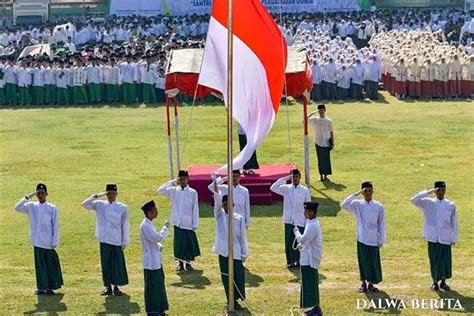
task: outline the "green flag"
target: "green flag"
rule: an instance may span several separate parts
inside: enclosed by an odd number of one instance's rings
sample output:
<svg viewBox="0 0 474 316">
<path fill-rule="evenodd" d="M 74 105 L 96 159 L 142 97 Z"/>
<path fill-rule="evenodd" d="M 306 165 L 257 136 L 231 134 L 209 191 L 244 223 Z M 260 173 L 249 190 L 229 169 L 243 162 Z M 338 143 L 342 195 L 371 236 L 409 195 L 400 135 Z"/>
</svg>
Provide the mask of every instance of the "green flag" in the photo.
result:
<svg viewBox="0 0 474 316">
<path fill-rule="evenodd" d="M 171 16 L 172 14 L 166 1 L 167 0 L 162 0 L 162 4 L 164 13 L 168 16 Z"/>
</svg>

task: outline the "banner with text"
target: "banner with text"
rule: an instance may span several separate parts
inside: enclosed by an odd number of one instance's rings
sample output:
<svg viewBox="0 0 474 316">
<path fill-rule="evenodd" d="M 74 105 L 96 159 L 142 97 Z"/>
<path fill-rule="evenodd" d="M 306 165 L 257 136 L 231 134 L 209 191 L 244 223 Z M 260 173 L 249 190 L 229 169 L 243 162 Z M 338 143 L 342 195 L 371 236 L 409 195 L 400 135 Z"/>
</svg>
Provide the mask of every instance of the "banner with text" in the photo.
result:
<svg viewBox="0 0 474 316">
<path fill-rule="evenodd" d="M 204 14 L 209 14 L 212 6 L 212 0 L 111 0 L 110 14 L 123 15 L 134 15 L 151 16 L 161 14 L 181 15 Z M 330 1 L 324 0 L 261 0 L 262 4 L 272 13 L 277 13 L 281 12 L 285 13 L 294 12 L 327 12 L 360 10 L 360 8 L 358 0 L 334 0 Z"/>
</svg>

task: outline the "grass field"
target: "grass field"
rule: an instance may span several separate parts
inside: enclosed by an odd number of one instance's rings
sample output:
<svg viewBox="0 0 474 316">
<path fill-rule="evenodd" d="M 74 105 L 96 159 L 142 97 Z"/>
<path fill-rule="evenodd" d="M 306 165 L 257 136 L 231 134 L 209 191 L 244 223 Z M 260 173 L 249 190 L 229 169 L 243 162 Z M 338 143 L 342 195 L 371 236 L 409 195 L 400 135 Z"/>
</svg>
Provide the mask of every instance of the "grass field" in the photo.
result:
<svg viewBox="0 0 474 316">
<path fill-rule="evenodd" d="M 16 109 L 0 109 L 1 186 L 0 191 L 0 316 L 40 312 L 47 314 L 144 314 L 143 281 L 139 235 L 139 225 L 143 218 L 140 206 L 153 197 L 159 206 L 158 226 L 169 216 L 169 201 L 155 194 L 156 188 L 168 178 L 164 107 L 119 107 Z M 321 305 L 327 315 L 349 315 L 373 312 L 415 315 L 448 314 L 447 310 L 427 309 L 356 309 L 357 299 L 368 299 L 355 291 L 359 287 L 354 218 L 338 206 L 341 200 L 358 189 L 362 180 L 371 179 L 375 188 L 374 198 L 385 204 L 388 235 L 388 243 L 381 251 L 384 280 L 380 285 L 382 292 L 374 297 L 401 299 L 408 303 L 413 299 L 458 298 L 467 313 L 474 313 L 474 162 L 474 115 L 472 102 L 400 102 L 386 95 L 386 102 L 328 104 L 328 116 L 334 120 L 336 146 L 332 157 L 334 174 L 328 184 L 313 181 L 312 198 L 320 203 L 319 219 L 323 230 L 323 260 L 320 270 Z M 278 203 L 271 206 L 252 207 L 252 223 L 249 231 L 250 257 L 246 263 L 248 308 L 243 312 L 258 315 L 290 315 L 290 308 L 299 302 L 299 272 L 284 269 L 283 226 L 280 219 L 283 205 Z M 172 235 L 164 241 L 164 268 L 171 315 L 214 315 L 222 313 L 226 297 L 220 282 L 217 256 L 211 252 L 214 236 L 214 222 L 210 205 L 200 204 L 201 226 L 197 232 L 202 254 L 195 263 L 195 273 L 175 274 L 172 253 Z M 81 201 L 93 193 L 101 192 L 109 181 L 119 185 L 118 199 L 128 205 L 130 212 L 131 244 L 125 251 L 130 284 L 122 289 L 129 295 L 119 298 L 97 295 L 102 288 L 98 242 L 94 239 L 95 215 L 81 208 Z M 457 203 L 460 242 L 453 247 L 453 277 L 450 283 L 454 291 L 437 293 L 429 291 L 430 278 L 426 243 L 421 239 L 422 215 L 410 202 L 409 197 L 440 179 L 446 180 L 448 188 L 447 197 Z M 33 190 L 40 180 L 48 185 L 50 201 L 59 208 L 61 243 L 57 250 L 61 260 L 65 285 L 55 297 L 34 296 L 35 280 L 32 248 L 28 243 L 28 218 L 13 209 L 17 200 Z M 181 107 L 182 145 L 186 144 L 183 156 L 184 164 L 222 163 L 225 158 L 225 114 L 223 106 L 195 106 L 189 136 L 185 137 L 191 107 Z M 302 106 L 293 102 L 288 108 L 283 105 L 272 131 L 258 152 L 260 163 L 303 163 Z M 314 181 L 318 177 L 314 149 L 311 153 L 311 175 Z M 288 148 L 287 110 L 290 118 L 292 160 Z"/>
</svg>

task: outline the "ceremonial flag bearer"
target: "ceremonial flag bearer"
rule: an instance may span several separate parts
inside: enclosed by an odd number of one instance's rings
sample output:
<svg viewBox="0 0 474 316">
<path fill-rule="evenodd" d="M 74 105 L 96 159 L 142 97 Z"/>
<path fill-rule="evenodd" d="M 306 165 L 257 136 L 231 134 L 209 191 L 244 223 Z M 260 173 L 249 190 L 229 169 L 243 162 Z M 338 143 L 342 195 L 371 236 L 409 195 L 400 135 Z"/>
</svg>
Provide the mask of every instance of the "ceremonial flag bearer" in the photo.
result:
<svg viewBox="0 0 474 316">
<path fill-rule="evenodd" d="M 445 198 L 446 189 L 446 185 L 444 181 L 436 181 L 433 189 L 428 189 L 420 192 L 411 198 L 411 202 L 421 210 L 424 214 L 423 239 L 428 240 L 428 252 L 433 283 L 431 287 L 432 290 L 439 290 L 439 288 L 450 291 L 450 287 L 446 283 L 446 279 L 452 278 L 452 264 L 451 245 L 454 245 L 458 240 L 458 227 L 455 203 Z M 427 197 L 433 192 L 436 194 L 436 198 Z"/>
<path fill-rule="evenodd" d="M 50 295 L 55 294 L 53 290 L 59 289 L 63 285 L 63 281 L 59 258 L 54 248 L 59 245 L 59 226 L 58 211 L 56 206 L 46 201 L 47 194 L 47 188 L 45 184 L 39 183 L 36 188 L 36 191 L 29 194 L 22 198 L 15 206 L 15 210 L 28 215 L 30 228 L 29 237 L 29 243 L 34 246 L 34 257 L 37 289 L 35 294 L 46 294 Z M 27 202 L 36 195 L 38 202 Z"/>
<path fill-rule="evenodd" d="M 184 262 L 186 262 L 186 270 L 193 271 L 190 261 L 194 261 L 197 256 L 200 256 L 200 252 L 198 240 L 195 231 L 199 226 L 199 213 L 198 196 L 197 192 L 188 186 L 189 176 L 188 172 L 184 170 L 180 170 L 178 174 L 178 178 L 169 181 L 160 186 L 157 190 L 157 194 L 167 196 L 171 201 L 171 223 L 174 227 L 174 237 L 173 246 L 175 259 L 179 261 L 176 271 L 179 272 L 184 270 Z"/>
<path fill-rule="evenodd" d="M 360 278 L 362 282 L 358 292 L 378 292 L 378 289 L 373 285 L 382 282 L 382 270 L 379 250 L 386 242 L 385 215 L 384 206 L 376 200 L 372 199 L 373 192 L 373 186 L 371 182 L 364 182 L 361 186 L 361 190 L 349 196 L 341 203 L 341 207 L 352 213 L 356 217 L 357 225 L 357 249 Z M 358 194 L 363 194 L 364 199 L 357 199 Z"/>
<path fill-rule="evenodd" d="M 103 281 L 105 288 L 100 295 L 111 295 L 112 293 L 117 296 L 124 295 L 118 287 L 128 284 L 128 277 L 123 250 L 129 243 L 129 219 L 128 208 L 125 204 L 121 203 L 116 200 L 117 192 L 117 184 L 106 184 L 106 192 L 92 195 L 82 203 L 82 207 L 96 212 L 96 238 L 100 243 L 100 252 Z M 107 195 L 107 201 L 97 200 L 101 197 Z M 112 285 L 115 286 L 112 292 Z"/>
<path fill-rule="evenodd" d="M 298 228 L 294 226 L 294 233 L 298 243 L 297 247 L 300 252 L 301 281 L 302 281 L 300 297 L 300 307 L 304 309 L 307 308 L 313 308 L 305 313 L 307 315 L 323 315 L 320 307 L 319 286 L 319 274 L 318 269 L 322 260 L 322 233 L 320 224 L 316 217 L 318 203 L 312 202 L 306 202 L 304 205 L 306 221 L 305 229 L 303 234 L 301 234 Z"/>
<path fill-rule="evenodd" d="M 298 227 L 301 233 L 304 231 L 304 227 L 306 220 L 304 213 L 304 202 L 311 202 L 310 190 L 307 187 L 300 185 L 301 175 L 300 171 L 298 169 L 294 169 L 289 176 L 286 176 L 279 179 L 270 187 L 271 191 L 283 196 L 283 215 L 282 219 L 285 225 L 285 248 L 287 267 L 297 266 L 299 263 L 299 251 L 293 249 L 293 244 L 295 237 L 293 230 L 294 226 Z M 291 184 L 286 183 L 289 179 L 293 180 Z"/>
<path fill-rule="evenodd" d="M 229 285 L 228 248 L 228 200 L 228 196 L 221 193 L 216 184 L 214 198 L 214 214 L 216 221 L 216 226 L 215 243 L 212 251 L 219 255 L 219 263 L 221 278 L 225 291 L 227 299 L 226 310 L 229 306 Z M 234 306 L 236 310 L 242 308 L 237 302 L 238 299 L 245 300 L 246 296 L 245 291 L 245 269 L 243 265 L 249 254 L 245 223 L 244 218 L 237 213 L 233 213 L 233 247 L 234 269 Z"/>
<path fill-rule="evenodd" d="M 160 232 L 156 232 L 153 221 L 157 216 L 158 212 L 154 201 L 152 200 L 142 206 L 145 217 L 140 226 L 140 236 L 142 248 L 142 266 L 144 270 L 144 276 L 145 288 L 144 292 L 145 304 L 145 308 L 147 315 L 165 315 L 165 311 L 169 309 L 165 286 L 165 280 L 162 265 L 162 258 L 161 254 L 163 247 L 161 242 L 169 233 L 169 222 L 166 220 Z"/>
</svg>

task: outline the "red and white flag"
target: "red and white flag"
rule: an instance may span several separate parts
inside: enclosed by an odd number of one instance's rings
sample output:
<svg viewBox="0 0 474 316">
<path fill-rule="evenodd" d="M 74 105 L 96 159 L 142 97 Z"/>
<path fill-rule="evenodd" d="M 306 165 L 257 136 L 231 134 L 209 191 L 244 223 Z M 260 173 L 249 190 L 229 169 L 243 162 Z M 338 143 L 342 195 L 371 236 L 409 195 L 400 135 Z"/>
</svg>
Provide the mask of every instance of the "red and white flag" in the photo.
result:
<svg viewBox="0 0 474 316">
<path fill-rule="evenodd" d="M 286 42 L 278 26 L 259 0 L 234 0 L 233 32 L 233 116 L 244 130 L 247 137 L 247 145 L 233 161 L 233 169 L 240 169 L 250 158 L 252 154 L 263 141 L 270 131 L 278 111 L 284 85 L 287 56 Z M 201 70 L 198 84 L 220 91 L 227 102 L 227 15 L 228 7 L 227 0 L 214 0 Z M 217 172 L 223 171 L 226 166 L 222 166 Z"/>
</svg>

